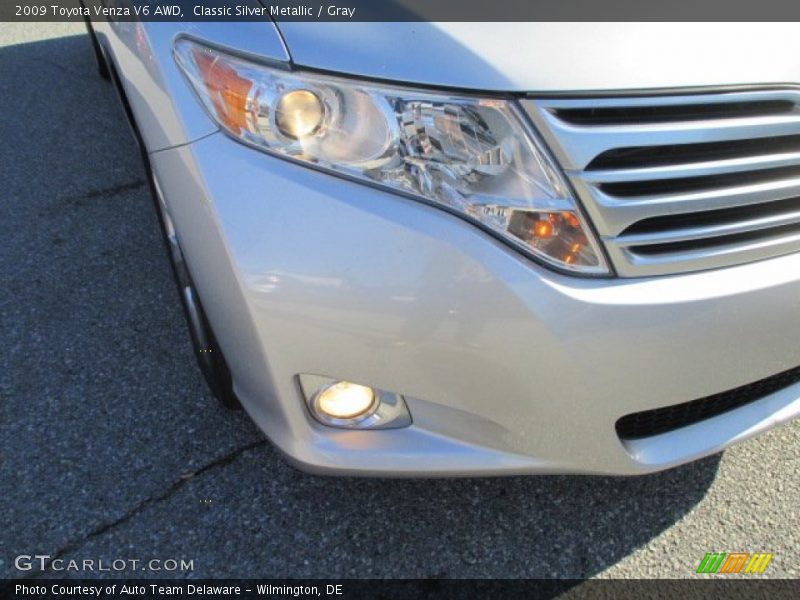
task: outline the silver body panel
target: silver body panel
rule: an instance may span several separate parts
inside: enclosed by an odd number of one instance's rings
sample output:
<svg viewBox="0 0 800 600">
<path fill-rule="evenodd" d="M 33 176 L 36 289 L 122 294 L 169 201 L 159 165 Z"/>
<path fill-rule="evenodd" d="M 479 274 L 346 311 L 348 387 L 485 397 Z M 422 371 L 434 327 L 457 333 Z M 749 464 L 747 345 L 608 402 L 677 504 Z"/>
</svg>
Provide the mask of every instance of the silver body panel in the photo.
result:
<svg viewBox="0 0 800 600">
<path fill-rule="evenodd" d="M 794 385 L 735 410 L 662 435 L 623 443 L 615 431 L 615 421 L 629 413 L 688 401 L 740 386 L 800 365 L 800 253 L 709 271 L 630 279 L 584 279 L 558 274 L 532 262 L 460 218 L 410 199 L 322 173 L 246 148 L 216 130 L 173 65 L 168 40 L 178 32 L 166 25 L 142 24 L 149 51 L 131 51 L 122 25 L 97 27 L 102 40 L 124 77 L 125 87 L 147 144 L 154 173 L 204 305 L 232 370 L 235 389 L 246 409 L 274 443 L 296 465 L 316 472 L 388 476 L 469 475 L 560 472 L 637 474 L 669 467 L 710 454 L 800 414 L 800 385 Z M 396 24 L 363 24 L 340 28 L 280 23 L 294 62 L 357 74 L 431 84 L 521 91 L 623 89 L 787 81 L 799 60 L 786 51 L 787 37 L 781 40 L 782 61 L 761 53 L 736 66 L 719 58 L 706 65 L 666 53 L 677 32 L 656 36 L 647 28 L 624 42 L 629 26 L 528 28 L 472 25 L 470 47 L 457 26 L 437 26 L 431 40 L 446 36 L 448 59 L 427 61 L 390 61 L 383 44 L 398 44 L 399 37 L 381 37 Z M 296 380 L 300 372 L 344 379 L 403 394 L 414 421 L 409 428 L 352 432 L 323 426 L 310 416 Z M 274 60 L 287 55 L 274 25 L 252 23 L 235 35 L 223 31 L 233 25 L 198 25 L 194 35 Z M 710 48 L 714 39 L 742 40 L 738 26 L 718 27 L 701 39 L 700 30 L 686 29 L 687 48 Z M 571 71 L 556 48 L 581 47 L 613 38 Z M 644 61 L 659 55 L 662 69 L 634 69 L 633 60 Z M 785 26 L 777 25 L 762 40 L 768 48 Z M 478 54 L 492 70 L 471 69 Z M 533 52 L 544 41 L 556 44 L 549 53 Z M 634 43 L 648 46 L 645 55 L 630 52 Z M 352 44 L 356 31 L 368 36 L 362 44 Z M 514 42 L 521 52 L 501 60 Z M 428 23 L 402 26 L 430 32 Z M 425 44 L 408 44 L 411 52 L 426 50 Z M 347 31 L 351 42 L 335 51 Z"/>
<path fill-rule="evenodd" d="M 537 92 L 610 91 L 796 82 L 800 76 L 800 41 L 797 23 L 331 23 L 277 22 L 295 64 L 368 77 L 375 77 L 428 85 L 490 90 Z"/>
</svg>

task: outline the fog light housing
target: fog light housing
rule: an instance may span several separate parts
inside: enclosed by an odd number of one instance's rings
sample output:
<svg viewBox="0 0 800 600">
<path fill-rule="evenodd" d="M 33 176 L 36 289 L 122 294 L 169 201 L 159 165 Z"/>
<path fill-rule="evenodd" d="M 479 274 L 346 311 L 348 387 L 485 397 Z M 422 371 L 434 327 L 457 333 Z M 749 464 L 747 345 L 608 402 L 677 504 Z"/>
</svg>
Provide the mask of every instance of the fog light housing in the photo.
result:
<svg viewBox="0 0 800 600">
<path fill-rule="evenodd" d="M 311 414 L 318 422 L 331 427 L 351 429 L 386 429 L 404 427 L 411 424 L 411 417 L 404 399 L 398 394 L 347 381 L 339 380 L 328 377 L 301 373 L 299 377 L 300 386 Z"/>
</svg>

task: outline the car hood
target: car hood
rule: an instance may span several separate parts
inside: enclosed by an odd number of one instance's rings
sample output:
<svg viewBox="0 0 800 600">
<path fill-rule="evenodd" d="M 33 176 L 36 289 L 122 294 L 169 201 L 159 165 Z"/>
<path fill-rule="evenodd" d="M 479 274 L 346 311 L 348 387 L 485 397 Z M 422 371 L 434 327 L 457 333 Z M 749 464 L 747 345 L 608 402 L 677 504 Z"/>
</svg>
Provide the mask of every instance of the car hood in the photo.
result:
<svg viewBox="0 0 800 600">
<path fill-rule="evenodd" d="M 800 82 L 800 31 L 796 24 L 689 23 L 685 24 L 665 23 L 357 23 L 277 22 L 295 64 L 353 75 L 431 85 L 503 91 L 579 91 Z"/>
</svg>

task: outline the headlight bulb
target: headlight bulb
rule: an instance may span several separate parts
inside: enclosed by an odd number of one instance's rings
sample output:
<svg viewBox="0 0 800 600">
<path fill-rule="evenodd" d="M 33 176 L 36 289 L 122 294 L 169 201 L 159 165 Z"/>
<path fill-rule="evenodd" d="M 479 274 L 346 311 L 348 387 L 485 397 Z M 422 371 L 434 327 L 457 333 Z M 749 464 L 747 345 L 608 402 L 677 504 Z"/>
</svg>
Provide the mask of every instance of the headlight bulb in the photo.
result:
<svg viewBox="0 0 800 600">
<path fill-rule="evenodd" d="M 285 93 L 279 98 L 275 111 L 275 123 L 280 132 L 287 137 L 293 139 L 301 139 L 312 135 L 318 131 L 322 124 L 324 117 L 324 107 L 320 98 L 314 92 L 303 89 L 295 89 Z"/>
</svg>

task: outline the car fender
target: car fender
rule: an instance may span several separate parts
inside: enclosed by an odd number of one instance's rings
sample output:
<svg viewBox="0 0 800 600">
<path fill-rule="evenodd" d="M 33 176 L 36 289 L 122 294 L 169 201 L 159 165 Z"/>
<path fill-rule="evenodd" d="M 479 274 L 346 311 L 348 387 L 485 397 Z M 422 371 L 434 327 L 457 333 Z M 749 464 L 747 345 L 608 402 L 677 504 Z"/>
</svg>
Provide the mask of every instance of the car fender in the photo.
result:
<svg viewBox="0 0 800 600">
<path fill-rule="evenodd" d="M 289 57 L 278 31 L 272 22 L 267 20 L 229 23 L 194 22 L 129 22 L 99 21 L 91 23 L 107 60 L 113 64 L 147 150 L 152 152 L 189 143 L 217 131 L 218 127 L 205 111 L 173 57 L 174 41 L 180 35 L 188 35 L 212 44 L 234 47 L 240 52 L 278 61 L 290 61 Z"/>
</svg>

